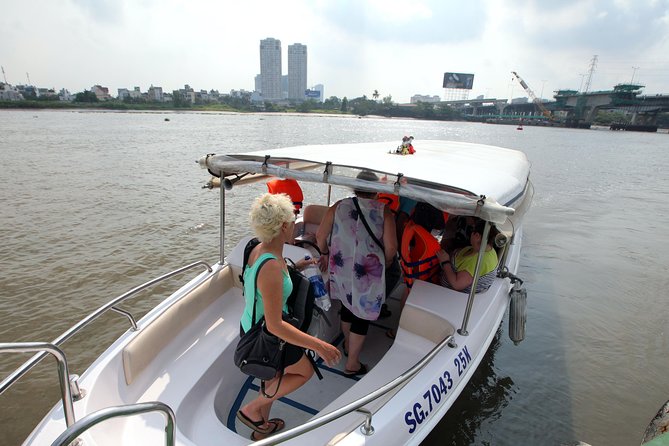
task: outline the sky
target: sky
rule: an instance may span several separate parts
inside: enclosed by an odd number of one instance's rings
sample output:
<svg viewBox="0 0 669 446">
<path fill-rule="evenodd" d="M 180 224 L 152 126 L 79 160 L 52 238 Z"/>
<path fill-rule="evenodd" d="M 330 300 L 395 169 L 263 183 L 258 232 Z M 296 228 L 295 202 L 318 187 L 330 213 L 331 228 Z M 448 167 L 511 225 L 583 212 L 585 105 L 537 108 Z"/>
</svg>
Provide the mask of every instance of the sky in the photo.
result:
<svg viewBox="0 0 669 446">
<path fill-rule="evenodd" d="M 510 74 L 516 70 L 538 97 L 551 98 L 555 89 L 584 90 L 594 55 L 597 59 L 589 90 L 610 90 L 616 83 L 638 83 L 645 85 L 644 94 L 669 94 L 669 0 L 284 0 L 280 1 L 240 0 L 0 0 L 0 61 L 9 84 L 26 84 L 28 76 L 33 85 L 79 92 L 98 84 L 107 87 L 115 97 L 118 88 L 161 86 L 166 93 L 188 84 L 196 90 L 254 90 L 254 77 L 260 72 L 259 41 L 270 36 L 282 42 L 283 74 L 287 74 L 287 46 L 298 42 L 308 47 L 308 87 L 323 83 L 325 97 L 353 98 L 378 94 L 404 104 L 415 94 L 446 97 L 442 85 L 444 72 L 474 73 L 475 77 L 470 97 L 507 98 L 528 96 Z"/>
</svg>

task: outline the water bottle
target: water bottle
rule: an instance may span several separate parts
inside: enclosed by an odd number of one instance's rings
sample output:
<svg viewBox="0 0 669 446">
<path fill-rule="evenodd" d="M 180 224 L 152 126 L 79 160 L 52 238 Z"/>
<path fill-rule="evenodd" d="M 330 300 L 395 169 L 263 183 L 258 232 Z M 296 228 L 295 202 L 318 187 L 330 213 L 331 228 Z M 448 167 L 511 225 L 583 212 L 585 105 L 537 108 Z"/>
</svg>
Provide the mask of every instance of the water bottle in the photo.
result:
<svg viewBox="0 0 669 446">
<path fill-rule="evenodd" d="M 303 273 L 308 279 L 310 281 L 315 298 L 315 304 L 319 306 L 324 311 L 328 311 L 331 306 L 331 301 L 320 271 L 316 265 L 312 265 L 304 269 Z M 305 260 L 310 260 L 310 256 L 305 256 Z"/>
</svg>

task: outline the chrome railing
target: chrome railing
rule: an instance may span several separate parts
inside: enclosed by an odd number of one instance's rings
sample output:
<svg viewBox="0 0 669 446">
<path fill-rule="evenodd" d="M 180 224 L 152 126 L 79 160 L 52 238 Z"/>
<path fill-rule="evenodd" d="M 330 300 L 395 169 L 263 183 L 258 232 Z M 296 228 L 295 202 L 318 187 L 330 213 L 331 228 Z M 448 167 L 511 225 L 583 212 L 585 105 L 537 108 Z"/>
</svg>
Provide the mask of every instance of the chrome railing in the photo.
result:
<svg viewBox="0 0 669 446">
<path fill-rule="evenodd" d="M 198 261 L 182 267 L 158 277 L 130 290 L 114 299 L 102 306 L 65 332 L 49 344 L 41 343 L 45 345 L 59 346 L 64 342 L 110 309 L 125 315 L 130 319 L 133 328 L 136 328 L 136 323 L 131 315 L 127 312 L 114 307 L 125 300 L 143 290 L 157 283 L 197 266 L 205 266 L 208 272 L 212 272 L 211 266 L 207 263 L 203 261 Z M 17 369 L 0 383 L 0 395 L 15 382 L 42 360 L 47 354 L 52 352 L 41 351 Z"/>
<path fill-rule="evenodd" d="M 176 419 L 173 410 L 167 405 L 161 402 L 146 402 L 131 405 L 117 406 L 102 409 L 86 416 L 66 429 L 52 444 L 52 446 L 66 446 L 76 441 L 78 436 L 90 428 L 108 419 L 118 417 L 131 415 L 155 411 L 159 411 L 164 413 L 167 419 L 166 432 L 166 446 L 172 446 L 175 444 L 176 434 L 175 428 L 176 424 Z"/>
<path fill-rule="evenodd" d="M 74 424 L 75 420 L 72 397 L 69 380 L 69 372 L 66 358 L 64 352 L 54 344 L 45 342 L 26 342 L 24 343 L 0 343 L 0 353 L 5 352 L 19 352 L 21 353 L 37 351 L 44 355 L 49 354 L 53 355 L 56 359 L 58 363 L 58 372 L 61 391 L 61 397 L 63 405 L 66 423 L 68 427 Z"/>
<path fill-rule="evenodd" d="M 365 420 L 362 425 L 361 432 L 366 435 L 371 435 L 374 431 L 372 424 L 372 413 L 366 409 L 359 410 L 365 405 L 404 384 L 415 375 L 445 347 L 452 341 L 453 336 L 449 335 L 437 345 L 417 363 L 411 368 L 388 383 L 360 399 L 319 417 L 311 420 L 295 428 L 279 433 L 267 438 L 252 444 L 260 446 L 274 445 L 296 437 L 300 435 L 324 425 L 355 411 L 361 411 L 365 416 Z"/>
<path fill-rule="evenodd" d="M 488 236 L 490 231 L 491 223 L 486 221 L 481 239 L 482 241 L 477 257 L 473 279 L 470 289 L 469 295 L 466 306 L 461 328 L 457 330 L 460 335 L 465 336 L 469 335 L 467 328 L 476 294 L 476 290 L 480 276 L 480 271 L 483 257 L 484 257 L 487 245 Z"/>
<path fill-rule="evenodd" d="M 206 262 L 198 261 L 161 276 L 131 290 L 104 305 L 64 333 L 52 343 L 24 343 L 23 347 L 40 347 L 41 352 L 33 357 L 0 383 L 0 394 L 39 362 L 48 353 L 54 354 L 58 359 L 57 352 L 61 353 L 64 366 L 62 373 L 59 358 L 59 372 L 63 397 L 63 403 L 68 428 L 51 445 L 60 446 L 72 443 L 82 433 L 91 427 L 110 418 L 158 410 L 165 413 L 168 419 L 166 429 L 168 446 L 174 445 L 175 439 L 175 416 L 170 407 L 160 402 L 142 403 L 125 406 L 117 406 L 103 409 L 83 417 L 79 422 L 75 422 L 66 360 L 58 346 L 105 312 L 111 309 L 127 316 L 132 323 L 134 319 L 129 313 L 112 307 L 140 291 L 154 284 L 199 265 L 205 266 L 210 273 L 212 269 Z M 299 426 L 254 443 L 259 446 L 274 445 L 296 437 L 356 411 L 364 414 L 365 419 L 361 426 L 361 432 L 366 435 L 371 435 L 374 431 L 372 424 L 373 413 L 363 406 L 402 386 L 422 369 L 446 346 L 452 342 L 454 335 L 449 335 L 440 342 L 416 364 L 399 376 L 366 396 L 331 412 L 318 417 Z M 0 344 L 0 351 L 33 351 L 19 348 L 19 344 Z M 71 415 L 71 422 L 68 416 L 68 411 Z"/>
</svg>

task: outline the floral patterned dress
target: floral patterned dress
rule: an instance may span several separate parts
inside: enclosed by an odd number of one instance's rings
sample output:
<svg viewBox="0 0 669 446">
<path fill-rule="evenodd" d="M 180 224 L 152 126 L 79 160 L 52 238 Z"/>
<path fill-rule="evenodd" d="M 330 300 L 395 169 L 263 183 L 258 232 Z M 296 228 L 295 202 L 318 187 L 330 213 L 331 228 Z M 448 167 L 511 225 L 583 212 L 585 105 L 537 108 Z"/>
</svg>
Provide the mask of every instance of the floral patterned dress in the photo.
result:
<svg viewBox="0 0 669 446">
<path fill-rule="evenodd" d="M 385 300 L 385 255 L 380 246 L 372 239 L 359 216 L 352 198 L 347 198 L 340 201 L 336 210 L 331 234 L 329 268 L 330 277 L 329 282 L 331 297 L 337 299 L 357 317 L 367 320 L 377 320 L 382 306 Z M 371 199 L 357 198 L 361 210 L 370 228 L 379 241 L 383 239 L 384 217 L 384 203 Z"/>
</svg>

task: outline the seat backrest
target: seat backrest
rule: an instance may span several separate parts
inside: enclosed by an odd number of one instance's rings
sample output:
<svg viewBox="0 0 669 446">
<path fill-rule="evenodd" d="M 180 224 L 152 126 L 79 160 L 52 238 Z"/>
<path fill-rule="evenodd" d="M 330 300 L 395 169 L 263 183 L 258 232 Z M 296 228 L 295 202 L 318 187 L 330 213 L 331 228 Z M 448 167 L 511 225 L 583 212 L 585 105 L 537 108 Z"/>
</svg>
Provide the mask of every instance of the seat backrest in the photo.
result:
<svg viewBox="0 0 669 446">
<path fill-rule="evenodd" d="M 315 235 L 321 222 L 323 218 L 327 212 L 329 206 L 319 205 L 312 205 L 305 206 L 303 213 L 304 235 Z"/>
</svg>

